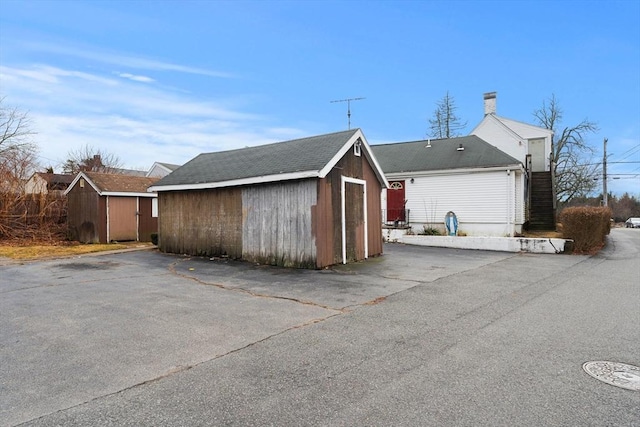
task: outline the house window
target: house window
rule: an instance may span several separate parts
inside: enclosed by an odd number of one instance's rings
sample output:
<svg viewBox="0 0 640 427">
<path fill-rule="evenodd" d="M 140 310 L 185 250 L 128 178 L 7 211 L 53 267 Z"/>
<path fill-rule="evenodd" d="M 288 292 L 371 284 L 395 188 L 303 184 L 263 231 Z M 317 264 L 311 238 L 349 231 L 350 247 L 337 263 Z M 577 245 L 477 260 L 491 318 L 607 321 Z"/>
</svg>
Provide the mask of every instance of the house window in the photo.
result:
<svg viewBox="0 0 640 427">
<path fill-rule="evenodd" d="M 158 199 L 156 198 L 152 198 L 152 217 L 154 218 L 158 217 Z"/>
<path fill-rule="evenodd" d="M 361 157 L 361 146 L 362 144 L 360 139 L 359 139 L 355 142 L 354 147 L 354 155 L 359 157 L 360 155 Z"/>
<path fill-rule="evenodd" d="M 392 182 L 390 185 L 390 189 L 395 190 L 400 190 L 403 188 L 403 184 L 400 182 Z"/>
<path fill-rule="evenodd" d="M 85 182 L 83 178 L 82 178 L 79 180 L 80 188 L 84 188 L 85 184 Z"/>
</svg>

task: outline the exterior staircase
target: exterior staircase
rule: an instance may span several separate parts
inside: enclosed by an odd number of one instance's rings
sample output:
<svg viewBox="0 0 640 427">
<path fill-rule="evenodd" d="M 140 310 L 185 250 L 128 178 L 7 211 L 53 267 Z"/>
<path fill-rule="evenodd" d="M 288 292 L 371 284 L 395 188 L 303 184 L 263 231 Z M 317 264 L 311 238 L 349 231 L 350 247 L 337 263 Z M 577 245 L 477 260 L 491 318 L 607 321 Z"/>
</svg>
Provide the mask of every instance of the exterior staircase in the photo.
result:
<svg viewBox="0 0 640 427">
<path fill-rule="evenodd" d="M 530 200 L 529 221 L 528 230 L 538 230 L 551 231 L 556 229 L 552 182 L 551 172 L 532 172 L 531 177 L 531 189 Z"/>
</svg>

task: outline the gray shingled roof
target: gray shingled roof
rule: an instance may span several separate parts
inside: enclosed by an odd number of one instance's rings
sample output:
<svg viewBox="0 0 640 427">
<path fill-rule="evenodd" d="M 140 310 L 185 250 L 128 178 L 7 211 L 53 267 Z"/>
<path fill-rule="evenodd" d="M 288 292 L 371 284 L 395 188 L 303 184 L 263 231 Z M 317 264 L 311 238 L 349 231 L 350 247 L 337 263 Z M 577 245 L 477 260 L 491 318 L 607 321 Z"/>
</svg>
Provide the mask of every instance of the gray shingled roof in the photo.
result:
<svg viewBox="0 0 640 427">
<path fill-rule="evenodd" d="M 428 140 L 378 145 L 372 145 L 371 148 L 384 173 L 394 173 L 428 171 L 505 166 L 521 164 L 518 160 L 498 149 L 475 135 L 462 137 L 436 140 L 431 140 L 431 148 L 426 148 Z M 464 151 L 458 151 L 460 144 L 464 147 Z"/>
<path fill-rule="evenodd" d="M 157 182 L 154 186 L 183 185 L 220 182 L 287 173 L 291 173 L 307 171 L 319 171 L 328 164 L 331 160 L 348 141 L 358 129 L 351 130 L 259 146 L 220 152 L 206 153 L 199 155 Z"/>
</svg>

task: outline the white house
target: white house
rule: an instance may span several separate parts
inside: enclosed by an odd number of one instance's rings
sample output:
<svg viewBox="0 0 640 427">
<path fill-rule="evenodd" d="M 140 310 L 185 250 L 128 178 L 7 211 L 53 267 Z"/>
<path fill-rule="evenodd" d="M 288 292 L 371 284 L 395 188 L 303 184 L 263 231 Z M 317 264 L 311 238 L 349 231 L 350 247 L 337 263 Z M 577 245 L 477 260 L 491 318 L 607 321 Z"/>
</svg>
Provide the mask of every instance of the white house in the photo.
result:
<svg viewBox="0 0 640 427">
<path fill-rule="evenodd" d="M 389 189 L 383 191 L 382 197 L 383 221 L 388 225 L 409 227 L 415 232 L 421 232 L 424 227 L 445 231 L 445 218 L 448 212 L 454 212 L 458 220 L 458 234 L 473 236 L 512 236 L 521 232 L 525 217 L 524 194 L 525 189 L 524 168 L 521 162 L 478 137 L 472 136 L 437 140 L 427 140 L 371 146 L 389 182 Z"/>
<path fill-rule="evenodd" d="M 553 131 L 540 127 L 498 116 L 496 112 L 496 106 L 497 96 L 496 92 L 484 93 L 484 117 L 481 121 L 469 134 L 477 136 L 493 145 L 502 151 L 517 159 L 527 166 L 527 156 L 531 155 L 531 168 L 533 172 L 550 171 L 550 157 L 552 150 Z"/>
<path fill-rule="evenodd" d="M 62 194 L 74 179 L 73 175 L 36 172 L 29 179 L 25 184 L 25 194 Z"/>
<path fill-rule="evenodd" d="M 161 178 L 168 175 L 178 168 L 180 167 L 180 165 L 172 164 L 167 163 L 155 162 L 146 174 L 147 177 L 154 177 Z"/>
<path fill-rule="evenodd" d="M 484 117 L 478 125 L 472 130 L 471 135 L 476 135 L 521 162 L 525 168 L 525 190 L 526 221 L 525 225 L 527 229 L 550 230 L 555 229 L 555 201 L 553 167 L 550 160 L 553 148 L 553 131 L 545 128 L 502 117 L 496 114 L 496 92 L 484 93 Z"/>
</svg>

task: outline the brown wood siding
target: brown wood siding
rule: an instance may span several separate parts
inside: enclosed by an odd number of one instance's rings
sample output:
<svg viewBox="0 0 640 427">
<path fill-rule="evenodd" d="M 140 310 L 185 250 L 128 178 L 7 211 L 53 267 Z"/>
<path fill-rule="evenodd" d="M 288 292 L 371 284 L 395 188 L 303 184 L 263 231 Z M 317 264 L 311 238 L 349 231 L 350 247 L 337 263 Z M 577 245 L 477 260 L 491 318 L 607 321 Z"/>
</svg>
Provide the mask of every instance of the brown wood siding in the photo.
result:
<svg viewBox="0 0 640 427">
<path fill-rule="evenodd" d="M 382 226 L 381 197 L 382 185 L 378 179 L 373 168 L 363 157 L 363 171 L 364 179 L 367 183 L 367 231 L 369 256 L 375 256 L 383 253 L 383 242 L 381 224 Z"/>
<path fill-rule="evenodd" d="M 368 162 L 365 155 L 358 157 L 353 154 L 353 150 L 349 150 L 326 177 L 318 181 L 318 202 L 314 210 L 314 228 L 317 245 L 317 267 L 320 268 L 342 262 L 341 195 L 341 176 L 365 180 L 367 184 L 367 222 L 368 256 L 382 255 L 383 245 L 381 227 L 382 222 L 381 209 L 381 193 L 382 185 L 379 181 L 372 166 Z M 356 226 L 356 230 L 347 230 L 347 249 L 352 246 L 352 258 L 362 259 L 364 255 L 364 223 L 354 219 Z M 347 216 L 354 216 L 356 211 L 361 213 L 358 218 L 362 218 L 362 186 L 347 183 L 346 187 L 349 192 L 346 196 L 346 204 Z M 361 242 L 360 247 L 356 247 L 356 242 Z"/>
<path fill-rule="evenodd" d="M 79 181 L 68 194 L 68 213 L 67 220 L 70 238 L 85 243 L 106 243 L 106 213 L 104 207 L 104 200 L 86 181 L 82 188 Z"/>
<path fill-rule="evenodd" d="M 139 240 L 143 242 L 147 242 L 151 241 L 151 233 L 157 233 L 158 227 L 158 218 L 152 217 L 152 198 L 148 197 L 139 197 L 139 214 L 138 218 L 139 224 Z"/>
<path fill-rule="evenodd" d="M 364 187 L 363 185 L 346 182 L 345 187 L 345 197 L 346 257 L 347 262 L 359 261 L 365 259 L 364 234 Z"/>
<path fill-rule="evenodd" d="M 340 161 L 335 166 L 328 176 L 331 180 L 332 194 L 331 199 L 334 222 L 333 229 L 333 263 L 342 263 L 342 222 L 341 199 L 341 176 L 344 176 L 359 179 L 364 179 L 363 172 L 363 163 L 367 159 L 363 156 L 355 156 L 351 148 Z M 355 241 L 356 237 L 354 233 L 350 233 L 347 229 L 347 248 L 355 246 Z M 347 207 L 355 201 L 347 195 L 345 201 Z"/>
<path fill-rule="evenodd" d="M 317 202 L 317 188 L 316 179 L 300 180 L 242 187 L 242 204 L 243 220 L 242 239 L 243 259 L 254 262 L 289 267 L 315 268 L 316 264 L 316 244 L 312 231 L 312 208 Z"/>
<path fill-rule="evenodd" d="M 334 237 L 333 229 L 335 225 L 333 214 L 332 201 L 332 189 L 331 180 L 325 178 L 317 180 L 318 194 L 316 206 L 312 207 L 312 216 L 313 230 L 316 243 L 316 268 L 322 268 L 335 263 L 333 250 L 334 246 Z"/>
<path fill-rule="evenodd" d="M 242 258 L 242 199 L 240 187 L 219 189 L 166 192 L 159 192 L 159 249 L 165 252 L 203 256 L 228 256 L 232 258 Z"/>
<path fill-rule="evenodd" d="M 137 197 L 108 196 L 107 200 L 108 220 L 109 229 L 108 230 L 108 238 L 112 241 L 133 241 L 137 240 Z"/>
</svg>

